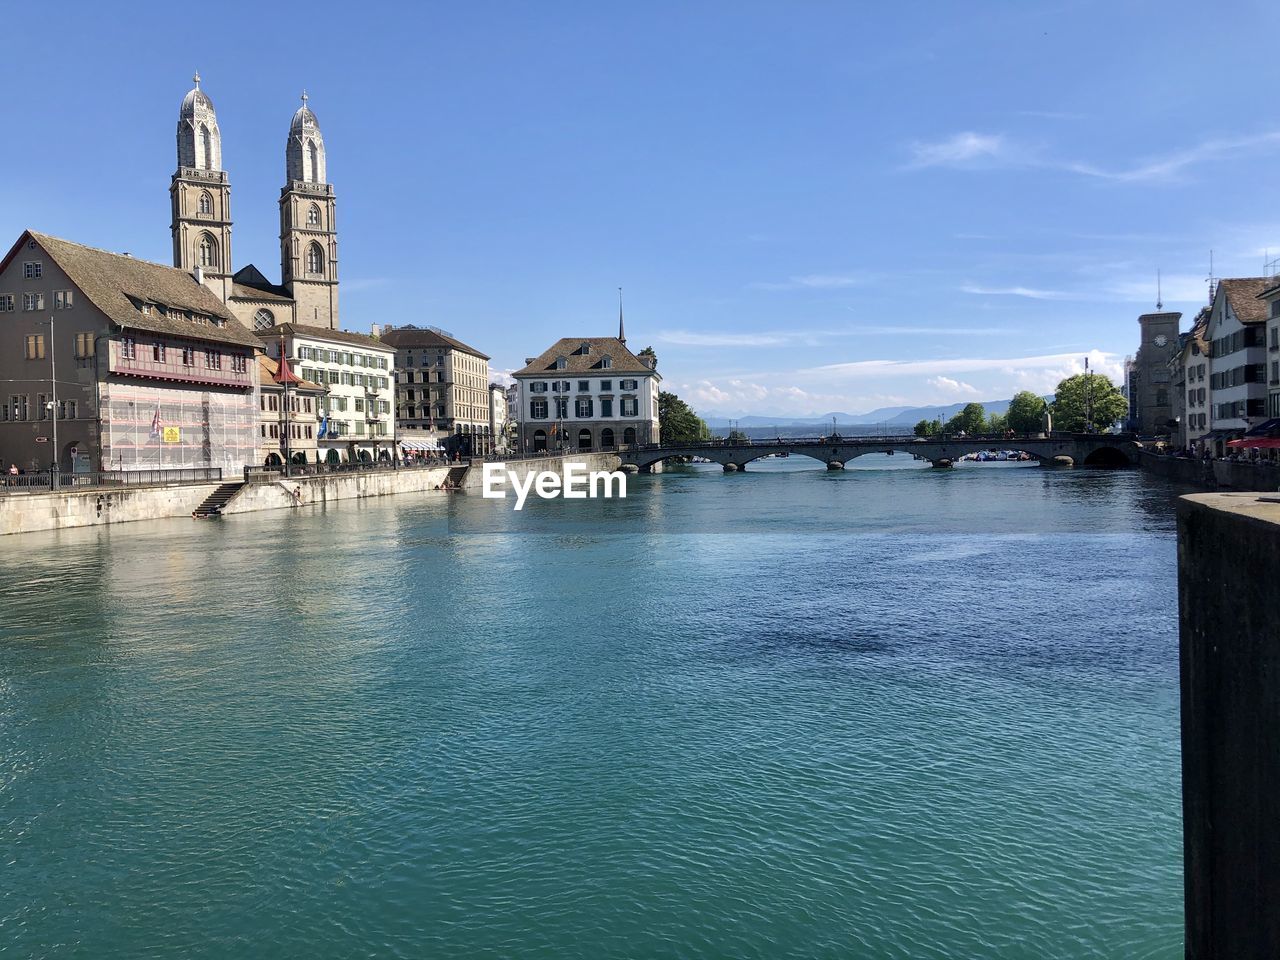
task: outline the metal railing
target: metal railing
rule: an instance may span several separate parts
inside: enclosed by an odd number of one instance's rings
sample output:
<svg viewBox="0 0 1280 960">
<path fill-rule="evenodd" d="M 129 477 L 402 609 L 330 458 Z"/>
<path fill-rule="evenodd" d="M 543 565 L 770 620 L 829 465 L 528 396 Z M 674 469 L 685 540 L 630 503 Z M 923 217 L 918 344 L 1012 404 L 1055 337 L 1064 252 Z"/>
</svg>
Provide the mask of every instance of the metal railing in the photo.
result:
<svg viewBox="0 0 1280 960">
<path fill-rule="evenodd" d="M 466 465 L 466 461 L 453 463 L 441 457 L 408 459 L 344 462 L 335 464 L 325 463 L 291 464 L 286 472 L 284 465 L 264 466 L 245 466 L 244 471 L 245 480 L 258 479 L 273 483 L 277 478 L 336 475 L 355 473 L 366 473 L 387 472 Z"/>
<path fill-rule="evenodd" d="M 183 468 L 105 471 L 74 473 L 51 471 L 0 474 L 0 494 L 8 492 L 31 492 L 148 486 L 178 483 L 199 483 L 222 481 L 223 468 L 205 468 Z"/>
</svg>

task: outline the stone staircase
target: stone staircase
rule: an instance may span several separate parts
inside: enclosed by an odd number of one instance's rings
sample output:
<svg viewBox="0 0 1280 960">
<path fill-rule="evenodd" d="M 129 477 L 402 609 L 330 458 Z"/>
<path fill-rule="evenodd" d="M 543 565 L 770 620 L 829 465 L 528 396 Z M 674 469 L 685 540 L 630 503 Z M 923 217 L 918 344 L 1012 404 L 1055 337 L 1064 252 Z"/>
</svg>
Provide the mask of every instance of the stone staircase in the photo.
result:
<svg viewBox="0 0 1280 960">
<path fill-rule="evenodd" d="M 222 510 L 230 500 L 234 498 L 245 485 L 244 482 L 223 483 L 193 511 L 192 518 L 201 519 L 212 519 L 220 516 Z"/>
<path fill-rule="evenodd" d="M 451 466 L 443 484 L 446 489 L 460 489 L 469 469 L 469 465 L 463 466 Z"/>
</svg>

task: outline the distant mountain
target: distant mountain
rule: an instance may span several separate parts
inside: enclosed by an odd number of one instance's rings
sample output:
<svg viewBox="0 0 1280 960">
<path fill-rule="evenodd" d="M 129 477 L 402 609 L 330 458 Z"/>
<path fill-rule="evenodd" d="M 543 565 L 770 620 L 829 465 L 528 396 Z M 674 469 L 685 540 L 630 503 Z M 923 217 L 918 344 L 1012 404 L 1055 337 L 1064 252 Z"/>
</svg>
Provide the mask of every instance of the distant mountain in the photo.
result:
<svg viewBox="0 0 1280 960">
<path fill-rule="evenodd" d="M 765 428 L 784 428 L 788 429 L 830 427 L 834 418 L 838 429 L 843 426 L 869 426 L 887 425 L 895 427 L 912 426 L 921 420 L 939 418 L 946 420 L 960 412 L 967 402 L 958 402 L 953 404 L 911 407 L 901 406 L 879 408 L 863 414 L 831 413 L 820 417 L 798 418 L 759 416 L 747 416 L 740 418 L 713 416 L 705 418 L 711 429 L 726 429 L 731 425 L 747 431 Z M 988 414 L 1005 414 L 1011 401 L 1007 399 L 981 403 Z"/>
</svg>

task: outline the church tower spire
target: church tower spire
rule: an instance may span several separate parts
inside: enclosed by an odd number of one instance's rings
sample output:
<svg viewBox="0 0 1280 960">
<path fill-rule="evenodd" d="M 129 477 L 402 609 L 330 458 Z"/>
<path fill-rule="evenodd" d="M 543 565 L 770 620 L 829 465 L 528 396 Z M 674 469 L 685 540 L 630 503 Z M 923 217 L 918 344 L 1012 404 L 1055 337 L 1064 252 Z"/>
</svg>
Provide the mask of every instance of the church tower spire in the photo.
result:
<svg viewBox="0 0 1280 960">
<path fill-rule="evenodd" d="M 204 283 L 225 301 L 231 293 L 231 238 L 230 191 L 227 175 L 222 166 L 220 131 L 212 102 L 200 85 L 201 79 L 197 71 L 193 78 L 194 86 L 182 100 L 177 127 L 177 168 L 171 180 L 171 227 L 174 266 L 193 272 L 199 267 Z"/>
<path fill-rule="evenodd" d="M 338 329 L 338 264 L 334 189 L 327 181 L 325 147 L 317 119 L 308 104 L 309 98 L 305 91 L 301 95 L 302 104 L 293 116 L 286 145 L 286 182 L 280 197 L 282 282 L 296 302 L 295 317 L 299 324 Z"/>
</svg>

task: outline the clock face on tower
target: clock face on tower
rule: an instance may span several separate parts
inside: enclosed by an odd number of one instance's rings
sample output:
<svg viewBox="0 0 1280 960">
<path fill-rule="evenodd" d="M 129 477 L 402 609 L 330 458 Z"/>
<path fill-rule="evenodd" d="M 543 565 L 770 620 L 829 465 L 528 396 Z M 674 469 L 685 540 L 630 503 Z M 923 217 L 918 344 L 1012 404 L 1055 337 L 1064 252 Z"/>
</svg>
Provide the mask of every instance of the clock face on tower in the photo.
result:
<svg viewBox="0 0 1280 960">
<path fill-rule="evenodd" d="M 1164 348 L 1169 341 L 1165 335 L 1159 334 L 1154 339 L 1154 344 L 1158 347 Z"/>
</svg>

